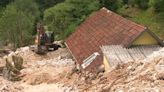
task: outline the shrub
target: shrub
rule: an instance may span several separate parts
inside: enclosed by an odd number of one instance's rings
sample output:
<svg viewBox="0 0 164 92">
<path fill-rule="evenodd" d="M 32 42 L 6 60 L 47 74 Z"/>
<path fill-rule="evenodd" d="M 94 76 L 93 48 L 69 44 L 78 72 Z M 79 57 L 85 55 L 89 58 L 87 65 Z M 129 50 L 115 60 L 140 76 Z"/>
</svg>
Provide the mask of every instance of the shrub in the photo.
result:
<svg viewBox="0 0 164 92">
<path fill-rule="evenodd" d="M 148 8 L 149 6 L 149 0 L 122 0 L 125 2 L 129 1 L 128 2 L 128 5 L 131 5 L 133 8 L 136 4 L 140 9 L 144 9 L 144 10 Z"/>
<path fill-rule="evenodd" d="M 123 1 L 121 0 L 100 0 L 101 6 L 105 7 L 113 11 L 115 11 L 120 8 L 122 7 L 123 3 Z"/>
<path fill-rule="evenodd" d="M 51 8 L 47 9 L 44 13 L 44 21 L 46 25 L 47 26 L 49 31 L 53 31 L 55 33 L 56 37 L 56 39 L 62 39 L 66 37 L 74 31 L 75 27 L 79 24 L 92 12 L 98 9 L 99 9 L 99 2 L 96 0 L 66 0 L 65 2 L 58 4 Z"/>
<path fill-rule="evenodd" d="M 154 6 L 155 12 L 163 12 L 164 10 L 164 0 L 150 0 L 149 3 L 153 8 Z"/>
</svg>

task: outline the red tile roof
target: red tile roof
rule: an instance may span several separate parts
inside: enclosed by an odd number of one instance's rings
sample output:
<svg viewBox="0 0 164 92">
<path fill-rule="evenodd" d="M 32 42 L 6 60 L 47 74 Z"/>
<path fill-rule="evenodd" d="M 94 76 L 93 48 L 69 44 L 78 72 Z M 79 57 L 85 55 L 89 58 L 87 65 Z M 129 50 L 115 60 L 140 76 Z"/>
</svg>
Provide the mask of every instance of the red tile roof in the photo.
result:
<svg viewBox="0 0 164 92">
<path fill-rule="evenodd" d="M 98 11 L 92 14 L 83 22 L 71 36 L 66 39 L 66 43 L 68 48 L 69 48 L 77 62 L 82 65 L 82 61 L 95 52 L 99 52 L 101 54 L 93 63 L 90 67 L 91 68 L 95 67 L 95 65 L 100 65 L 102 62 L 102 56 L 100 48 L 100 46 L 105 45 L 122 45 L 125 47 L 126 47 L 130 46 L 131 42 L 137 38 L 140 34 L 146 30 L 146 27 L 143 26 L 126 19 L 109 10 L 105 9 L 107 8 L 103 8 Z"/>
</svg>

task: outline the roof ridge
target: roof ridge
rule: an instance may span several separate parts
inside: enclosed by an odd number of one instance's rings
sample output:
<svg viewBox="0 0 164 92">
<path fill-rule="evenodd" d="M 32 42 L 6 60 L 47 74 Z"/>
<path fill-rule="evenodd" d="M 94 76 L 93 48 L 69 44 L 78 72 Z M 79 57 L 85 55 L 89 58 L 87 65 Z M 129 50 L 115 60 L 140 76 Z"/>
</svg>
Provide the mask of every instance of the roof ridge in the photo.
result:
<svg viewBox="0 0 164 92">
<path fill-rule="evenodd" d="M 106 10 L 108 14 L 110 11 L 111 13 L 115 13 L 114 12 L 110 10 L 105 7 L 103 7 L 99 10 Z"/>
</svg>

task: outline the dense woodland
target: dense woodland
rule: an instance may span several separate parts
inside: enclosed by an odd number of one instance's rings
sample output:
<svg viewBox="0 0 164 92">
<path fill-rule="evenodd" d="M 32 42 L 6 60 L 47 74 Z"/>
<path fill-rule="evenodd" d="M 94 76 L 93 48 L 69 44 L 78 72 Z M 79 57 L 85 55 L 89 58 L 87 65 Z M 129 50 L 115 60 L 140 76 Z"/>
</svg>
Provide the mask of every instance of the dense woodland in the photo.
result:
<svg viewBox="0 0 164 92">
<path fill-rule="evenodd" d="M 98 10 L 103 7 L 105 7 L 121 15 L 138 23 L 142 24 L 146 26 L 155 33 L 162 38 L 164 38 L 164 0 L 0 0 L 0 42 L 4 44 L 5 45 L 10 44 L 8 43 L 13 44 L 15 48 L 31 44 L 34 42 L 34 38 L 36 34 L 36 25 L 39 21 L 45 25 L 45 29 L 49 31 L 54 31 L 55 33 L 55 40 L 59 40 L 64 39 L 70 35 L 76 28 L 81 23 L 93 12 Z"/>
</svg>

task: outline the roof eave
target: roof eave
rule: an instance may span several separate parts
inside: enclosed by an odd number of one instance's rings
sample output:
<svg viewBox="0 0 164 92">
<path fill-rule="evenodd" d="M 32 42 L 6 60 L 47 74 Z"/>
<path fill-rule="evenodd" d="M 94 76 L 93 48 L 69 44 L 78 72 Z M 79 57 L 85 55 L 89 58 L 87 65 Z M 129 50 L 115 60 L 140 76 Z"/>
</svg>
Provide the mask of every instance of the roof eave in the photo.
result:
<svg viewBox="0 0 164 92">
<path fill-rule="evenodd" d="M 140 33 L 138 37 L 131 41 L 130 44 L 129 43 L 126 47 L 125 45 L 126 48 L 130 48 L 135 40 L 139 38 L 144 32 L 148 32 L 151 36 L 157 40 L 160 46 L 161 45 L 163 47 L 164 47 L 164 43 L 156 34 L 152 32 L 146 27 L 144 31 Z"/>
<path fill-rule="evenodd" d="M 140 33 L 136 38 L 131 41 L 128 45 L 127 45 L 123 47 L 130 48 L 131 47 L 134 41 L 136 41 L 136 39 L 138 39 L 146 30 L 146 29 Z"/>
<path fill-rule="evenodd" d="M 164 42 L 161 40 L 163 39 L 161 39 L 154 33 L 147 28 L 146 31 L 158 41 L 159 45 L 161 45 L 163 47 L 164 46 Z"/>
</svg>

